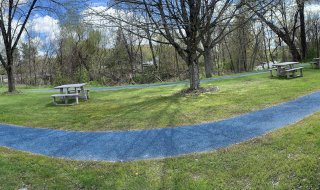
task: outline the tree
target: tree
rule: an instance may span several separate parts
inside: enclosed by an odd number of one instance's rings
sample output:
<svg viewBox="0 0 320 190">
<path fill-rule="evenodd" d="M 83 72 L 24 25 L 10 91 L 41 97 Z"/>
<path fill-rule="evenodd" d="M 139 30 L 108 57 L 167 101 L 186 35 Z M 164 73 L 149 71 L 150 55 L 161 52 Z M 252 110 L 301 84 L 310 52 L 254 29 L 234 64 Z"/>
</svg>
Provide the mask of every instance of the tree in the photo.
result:
<svg viewBox="0 0 320 190">
<path fill-rule="evenodd" d="M 6 71 L 8 76 L 8 92 L 12 93 L 16 90 L 15 85 L 15 81 L 13 67 L 14 60 L 13 59 L 13 55 L 16 48 L 31 14 L 35 8 L 37 0 L 29 0 L 26 2 L 21 2 L 18 0 L 5 0 L 1 1 L 0 8 L 0 26 L 3 43 L 5 49 L 5 53 L 0 52 L 0 60 Z M 20 21 L 22 23 L 16 23 Z"/>
<path fill-rule="evenodd" d="M 293 12 L 289 13 L 288 8 L 288 2 L 281 0 L 275 0 L 253 1 L 248 1 L 250 0 L 244 2 L 249 8 L 251 10 L 275 33 L 276 33 L 278 37 L 288 45 L 291 54 L 294 61 L 300 61 L 302 57 L 299 51 L 295 42 L 296 34 L 298 26 L 298 18 L 299 12 L 293 8 Z"/>
<path fill-rule="evenodd" d="M 2 0 L 0 3 L 0 18 L 1 40 L 0 44 L 3 45 L 3 51 L 0 51 L 0 61 L 5 69 L 8 76 L 8 92 L 13 93 L 16 89 L 15 85 L 14 66 L 14 53 L 20 41 L 27 24 L 31 17 L 33 13 L 37 10 L 45 10 L 52 13 L 54 12 L 57 13 L 61 10 L 57 6 L 66 8 L 71 6 L 74 10 L 76 5 L 78 5 L 78 2 L 82 2 L 86 0 L 62 0 L 58 1 L 54 0 Z"/>
<path fill-rule="evenodd" d="M 22 61 L 21 61 L 24 66 L 28 68 L 29 74 L 29 78 L 28 82 L 31 86 L 31 84 L 36 85 L 37 83 L 37 74 L 36 64 L 37 48 L 34 42 L 29 38 L 28 41 L 28 43 L 22 43 L 21 45 Z M 31 79 L 34 77 L 34 80 Z"/>
<path fill-rule="evenodd" d="M 300 21 L 300 37 L 301 49 L 301 53 L 302 59 L 304 59 L 306 58 L 307 50 L 306 32 L 305 19 L 304 12 L 305 4 L 305 0 L 297 0 L 297 3 L 296 1 L 298 8 L 299 15 Z"/>
<path fill-rule="evenodd" d="M 202 0 L 178 0 L 174 1 L 160 0 L 152 0 L 148 1 L 144 0 L 138 0 L 134 1 L 128 0 L 116 0 L 116 2 L 122 4 L 122 9 L 133 8 L 133 11 L 137 14 L 142 11 L 147 13 L 150 20 L 151 21 L 140 24 L 140 27 L 147 26 L 154 32 L 164 37 L 166 41 L 163 43 L 168 43 L 172 45 L 178 53 L 187 64 L 189 69 L 190 86 L 190 90 L 196 90 L 200 88 L 199 71 L 199 65 L 198 61 L 199 57 L 203 55 L 204 51 L 203 47 L 201 47 L 201 41 L 207 33 L 209 29 L 209 34 L 213 34 L 215 32 L 216 39 L 221 40 L 228 32 L 229 25 L 238 8 L 232 0 L 218 0 L 214 1 Z M 212 49 L 219 40 L 214 40 L 209 43 L 207 47 Z M 216 30 L 219 26 L 220 30 Z"/>
</svg>

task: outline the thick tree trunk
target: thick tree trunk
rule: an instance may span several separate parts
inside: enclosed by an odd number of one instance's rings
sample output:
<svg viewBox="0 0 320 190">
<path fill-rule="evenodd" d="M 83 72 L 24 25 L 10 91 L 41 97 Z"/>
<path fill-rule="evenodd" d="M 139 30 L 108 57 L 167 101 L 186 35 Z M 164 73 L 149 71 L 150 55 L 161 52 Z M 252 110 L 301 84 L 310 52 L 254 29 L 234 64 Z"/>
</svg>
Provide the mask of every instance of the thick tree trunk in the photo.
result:
<svg viewBox="0 0 320 190">
<path fill-rule="evenodd" d="M 287 36 L 281 35 L 277 35 L 288 45 L 290 53 L 291 53 L 293 61 L 301 61 L 301 56 L 298 50 L 296 44 L 295 46 L 294 40 L 293 42 L 287 34 Z"/>
<path fill-rule="evenodd" d="M 189 59 L 189 67 L 190 83 L 190 90 L 198 90 L 200 87 L 199 69 L 199 67 L 198 63 L 196 59 Z"/>
<path fill-rule="evenodd" d="M 292 56 L 294 62 L 295 61 L 301 61 L 301 56 L 295 44 L 294 43 L 294 42 L 290 43 L 287 43 L 288 47 L 289 45 L 289 50 Z"/>
<path fill-rule="evenodd" d="M 286 36 L 279 36 L 288 46 L 290 53 L 292 56 L 293 61 L 301 61 L 301 55 L 298 49 L 297 48 L 296 43 L 295 45 L 294 41 L 291 40 L 290 37 Z"/>
<path fill-rule="evenodd" d="M 214 69 L 213 66 L 213 54 L 211 49 L 209 48 L 205 48 L 204 57 L 205 70 L 206 78 L 210 78 L 212 77 L 213 69 Z"/>
<path fill-rule="evenodd" d="M 8 77 L 8 92 L 11 93 L 16 91 L 15 82 L 14 74 L 12 66 L 8 66 L 6 69 L 6 70 Z"/>
<path fill-rule="evenodd" d="M 248 7 L 255 12 L 259 18 L 269 26 L 271 30 L 277 34 L 280 39 L 281 39 L 288 45 L 294 61 L 301 61 L 301 56 L 295 44 L 294 45 L 294 40 L 292 40 L 288 31 L 290 29 L 286 28 L 281 29 L 283 28 L 278 27 L 272 22 L 267 20 L 265 16 L 259 12 L 254 9 L 254 8 L 249 5 L 251 4 L 246 4 L 250 6 Z M 294 33 L 291 35 L 295 35 Z"/>
<path fill-rule="evenodd" d="M 298 4 L 299 9 L 300 21 L 300 33 L 301 49 L 301 53 L 302 59 L 304 59 L 306 58 L 307 50 L 306 33 L 305 21 L 304 10 L 304 0 L 300 0 Z"/>
</svg>

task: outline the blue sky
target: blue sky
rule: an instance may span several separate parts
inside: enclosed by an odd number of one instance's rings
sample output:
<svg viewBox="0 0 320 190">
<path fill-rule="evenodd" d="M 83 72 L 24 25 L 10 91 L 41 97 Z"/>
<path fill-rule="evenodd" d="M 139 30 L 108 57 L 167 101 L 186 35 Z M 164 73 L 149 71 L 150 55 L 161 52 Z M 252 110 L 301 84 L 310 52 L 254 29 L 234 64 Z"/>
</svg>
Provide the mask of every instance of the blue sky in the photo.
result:
<svg viewBox="0 0 320 190">
<path fill-rule="evenodd" d="M 57 17 L 58 14 L 48 11 L 42 10 L 40 11 L 35 11 L 32 16 L 28 25 L 28 30 L 41 45 L 46 45 L 49 41 L 53 41 L 59 37 L 60 33 L 60 28 L 59 26 L 61 22 L 61 18 Z M 83 3 L 79 3 L 72 4 L 74 0 L 60 0 L 60 2 L 64 2 L 69 4 L 69 9 L 71 6 L 71 10 L 81 14 L 86 8 Z M 106 7 L 109 1 L 107 0 L 88 0 L 87 2 L 89 6 L 94 7 Z M 57 12 L 61 14 L 66 10 L 61 8 L 54 4 L 48 4 L 49 1 L 39 0 L 40 5 L 49 7 L 59 11 Z M 310 11 L 320 13 L 320 4 L 318 1 L 314 1 L 318 3 L 311 6 L 306 6 L 306 11 Z M 24 35 L 23 40 L 26 40 L 26 35 Z M 92 21 L 95 22 L 97 21 Z"/>
</svg>

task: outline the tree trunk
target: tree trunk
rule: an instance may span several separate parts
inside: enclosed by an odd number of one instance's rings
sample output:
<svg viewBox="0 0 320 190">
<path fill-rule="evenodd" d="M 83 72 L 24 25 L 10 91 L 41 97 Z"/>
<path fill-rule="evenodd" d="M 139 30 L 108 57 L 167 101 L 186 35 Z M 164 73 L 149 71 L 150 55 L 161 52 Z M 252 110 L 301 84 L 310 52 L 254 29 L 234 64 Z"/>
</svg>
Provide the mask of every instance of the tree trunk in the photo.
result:
<svg viewBox="0 0 320 190">
<path fill-rule="evenodd" d="M 146 32 L 147 34 L 149 46 L 151 52 L 152 58 L 152 60 L 153 64 L 157 71 L 157 73 L 159 68 L 158 67 L 155 53 L 154 48 L 153 46 L 151 37 L 150 32 L 148 29 Z"/>
<path fill-rule="evenodd" d="M 190 83 L 190 90 L 198 90 L 200 87 L 199 69 L 199 67 L 198 63 L 196 59 L 191 59 L 193 58 L 189 59 L 189 67 Z"/>
<path fill-rule="evenodd" d="M 13 70 L 12 65 L 11 65 L 7 67 L 6 70 L 8 77 L 8 92 L 11 93 L 16 91 L 15 82 L 14 74 Z"/>
<path fill-rule="evenodd" d="M 295 61 L 301 61 L 301 56 L 295 44 L 294 43 L 294 42 L 290 43 L 287 43 L 288 47 L 289 45 L 289 50 L 292 56 L 294 62 Z"/>
<path fill-rule="evenodd" d="M 268 69 L 270 69 L 268 55 L 267 44 L 266 39 L 265 35 L 266 36 L 265 32 L 264 25 L 262 25 L 263 37 L 264 35 L 263 40 L 264 52 L 266 60 L 267 66 L 268 64 Z"/>
<path fill-rule="evenodd" d="M 181 80 L 181 79 L 180 75 L 181 77 L 180 72 L 179 63 L 178 54 L 176 50 L 175 51 L 175 55 L 176 69 L 176 74 L 175 74 L 177 79 L 178 76 L 179 80 Z"/>
<path fill-rule="evenodd" d="M 206 78 L 210 78 L 212 77 L 213 69 L 213 54 L 211 49 L 209 48 L 205 48 L 204 56 L 205 70 Z"/>
<path fill-rule="evenodd" d="M 298 1 L 299 12 L 300 18 L 300 33 L 301 49 L 301 53 L 302 59 L 304 59 L 306 58 L 307 50 L 306 33 L 305 21 L 304 10 L 304 0 L 299 0 L 301 1 Z"/>
<path fill-rule="evenodd" d="M 294 61 L 301 61 L 301 56 L 295 44 L 294 43 L 294 39 L 291 39 L 291 37 L 288 31 L 290 29 L 286 28 L 281 28 L 276 26 L 272 21 L 268 21 L 265 16 L 257 11 L 252 7 L 248 4 L 247 4 L 251 10 L 253 10 L 257 15 L 265 24 L 269 26 L 272 31 L 277 34 L 277 36 L 285 42 L 288 46 L 292 55 Z M 296 33 L 291 34 L 294 36 L 295 34 Z"/>
<path fill-rule="evenodd" d="M 139 44 L 140 58 L 141 71 L 142 75 L 144 75 L 144 71 L 143 60 L 143 52 L 141 44 L 141 41 Z M 143 80 L 143 77 L 142 78 Z"/>
<path fill-rule="evenodd" d="M 318 59 L 320 55 L 319 42 L 318 31 L 318 27 L 316 23 L 315 27 L 316 31 L 316 43 L 317 55 Z"/>
</svg>

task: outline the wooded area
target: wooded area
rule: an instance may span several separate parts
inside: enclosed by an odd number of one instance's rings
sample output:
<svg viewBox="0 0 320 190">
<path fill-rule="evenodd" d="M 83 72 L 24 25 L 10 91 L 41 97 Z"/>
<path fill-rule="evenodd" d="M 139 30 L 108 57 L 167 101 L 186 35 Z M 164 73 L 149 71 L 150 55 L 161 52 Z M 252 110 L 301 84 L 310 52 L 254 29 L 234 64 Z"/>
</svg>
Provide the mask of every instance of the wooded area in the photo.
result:
<svg viewBox="0 0 320 190">
<path fill-rule="evenodd" d="M 151 0 L 126 0 L 104 1 L 105 6 L 93 6 L 83 0 L 79 7 L 69 1 L 65 2 L 28 0 L 24 1 L 14 0 L 1 1 L 0 23 L 1 33 L 1 47 L 0 60 L 3 66 L 0 70 L 0 75 L 8 75 L 8 92 L 15 92 L 15 83 L 31 85 L 55 85 L 69 83 L 90 82 L 94 84 L 112 85 L 147 83 L 190 79 L 190 90 L 196 90 L 200 88 L 200 78 L 235 72 L 252 71 L 257 66 L 268 67 L 266 63 L 278 61 L 297 61 L 308 60 L 319 55 L 319 13 L 305 10 L 305 6 L 313 6 L 318 1 L 310 1 L 298 0 L 293 1 L 279 0 L 248 1 L 217 0 L 177 0 L 173 1 Z M 59 32 L 56 38 L 48 40 L 44 40 L 42 35 L 32 31 L 32 20 L 35 15 L 45 12 L 59 20 Z"/>
</svg>

